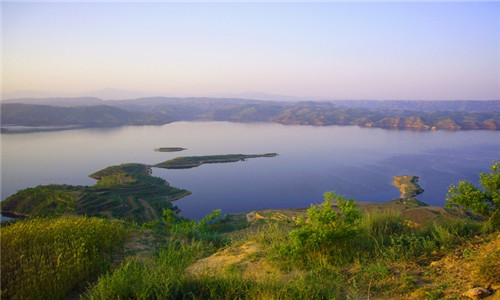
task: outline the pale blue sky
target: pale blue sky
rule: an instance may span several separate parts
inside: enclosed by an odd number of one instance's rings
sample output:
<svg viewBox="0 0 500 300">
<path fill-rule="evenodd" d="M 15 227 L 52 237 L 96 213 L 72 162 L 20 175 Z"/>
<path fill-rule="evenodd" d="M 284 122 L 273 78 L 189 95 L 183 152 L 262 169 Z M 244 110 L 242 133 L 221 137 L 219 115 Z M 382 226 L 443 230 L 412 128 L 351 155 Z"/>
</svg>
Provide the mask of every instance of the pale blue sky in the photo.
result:
<svg viewBox="0 0 500 300">
<path fill-rule="evenodd" d="M 352 3 L 342 2 L 320 3 L 106 3 L 20 3 L 4 2 L 2 9 L 2 29 L 3 91 L 32 90 L 76 93 L 107 88 L 143 91 L 182 96 L 207 96 L 255 91 L 304 97 L 312 96 L 335 99 L 500 99 L 500 2 L 402 3 Z"/>
</svg>

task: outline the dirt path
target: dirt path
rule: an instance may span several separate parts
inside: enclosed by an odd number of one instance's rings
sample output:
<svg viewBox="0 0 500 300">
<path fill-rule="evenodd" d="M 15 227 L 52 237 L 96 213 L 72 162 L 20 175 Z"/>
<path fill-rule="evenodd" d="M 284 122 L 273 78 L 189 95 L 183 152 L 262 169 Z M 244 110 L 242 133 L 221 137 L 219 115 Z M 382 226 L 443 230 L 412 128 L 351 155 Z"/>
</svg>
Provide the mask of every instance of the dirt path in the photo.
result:
<svg viewBox="0 0 500 300">
<path fill-rule="evenodd" d="M 255 242 L 249 241 L 242 245 L 231 246 L 220 251 L 208 257 L 199 260 L 187 268 L 185 272 L 189 275 L 194 276 L 206 275 L 211 276 L 225 276 L 240 275 L 246 279 L 260 281 L 278 280 L 285 283 L 292 277 L 296 275 L 293 272 L 285 274 L 277 268 L 269 264 L 265 259 L 261 249 Z"/>
<path fill-rule="evenodd" d="M 124 256 L 135 256 L 139 258 L 139 259 L 149 257 L 156 251 L 161 247 L 165 245 L 166 241 L 165 237 L 151 230 L 147 229 L 139 229 L 131 234 L 125 242 L 123 246 L 123 252 Z"/>
</svg>

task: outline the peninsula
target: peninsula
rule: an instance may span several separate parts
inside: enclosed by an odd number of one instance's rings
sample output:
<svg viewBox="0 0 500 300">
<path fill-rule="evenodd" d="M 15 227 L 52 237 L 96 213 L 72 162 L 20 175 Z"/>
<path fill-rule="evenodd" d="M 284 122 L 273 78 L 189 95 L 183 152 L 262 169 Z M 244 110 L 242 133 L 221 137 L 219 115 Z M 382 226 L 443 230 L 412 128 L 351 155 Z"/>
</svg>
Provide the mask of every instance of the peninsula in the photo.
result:
<svg viewBox="0 0 500 300">
<path fill-rule="evenodd" d="M 37 217 L 54 217 L 70 215 L 83 215 L 110 218 L 117 218 L 142 223 L 156 220 L 161 217 L 164 209 L 179 211 L 171 202 L 191 194 L 188 190 L 172 187 L 162 178 L 151 176 L 151 170 L 149 166 L 142 164 L 129 163 L 108 167 L 88 176 L 98 181 L 92 186 L 53 185 L 39 186 L 22 190 L 11 196 L 1 203 L 1 213 L 6 216 Z"/>
<path fill-rule="evenodd" d="M 157 164 L 152 166 L 154 167 L 170 169 L 184 169 L 197 167 L 203 164 L 216 163 L 226 163 L 231 162 L 244 161 L 249 158 L 270 157 L 274 157 L 278 155 L 277 153 L 268 153 L 264 154 L 252 154 L 248 155 L 244 154 L 234 154 L 218 155 L 196 156 L 180 157 Z"/>
</svg>

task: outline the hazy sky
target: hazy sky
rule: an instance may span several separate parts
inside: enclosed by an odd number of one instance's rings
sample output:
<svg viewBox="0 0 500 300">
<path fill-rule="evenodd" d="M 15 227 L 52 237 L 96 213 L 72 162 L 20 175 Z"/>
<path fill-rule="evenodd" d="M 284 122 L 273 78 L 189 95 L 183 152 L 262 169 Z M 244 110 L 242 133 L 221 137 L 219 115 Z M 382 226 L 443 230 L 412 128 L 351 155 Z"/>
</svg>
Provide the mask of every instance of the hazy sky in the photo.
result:
<svg viewBox="0 0 500 300">
<path fill-rule="evenodd" d="M 79 3 L 22 3 L 2 2 L 2 29 L 3 91 L 32 90 L 77 93 L 106 88 L 146 91 L 182 96 L 233 94 L 251 91 L 307 97 L 312 96 L 337 99 L 500 99 L 500 2 L 400 3 L 353 3 L 341 2 L 319 3 L 108 3 L 99 2 Z"/>
</svg>

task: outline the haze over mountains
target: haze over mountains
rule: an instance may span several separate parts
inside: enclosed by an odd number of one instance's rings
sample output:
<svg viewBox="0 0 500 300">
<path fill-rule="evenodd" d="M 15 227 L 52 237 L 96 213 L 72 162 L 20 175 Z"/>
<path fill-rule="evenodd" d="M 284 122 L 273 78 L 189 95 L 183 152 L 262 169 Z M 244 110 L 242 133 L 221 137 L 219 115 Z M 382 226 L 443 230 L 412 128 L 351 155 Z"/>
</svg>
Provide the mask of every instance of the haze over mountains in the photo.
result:
<svg viewBox="0 0 500 300">
<path fill-rule="evenodd" d="M 83 92 L 77 92 L 69 93 L 53 91 L 18 90 L 2 93 L 2 99 L 7 100 L 34 98 L 92 98 L 98 98 L 104 100 L 119 100 L 157 97 L 180 98 L 187 98 L 196 97 L 201 98 L 205 97 L 214 98 L 227 98 L 248 99 L 268 101 L 283 101 L 287 102 L 310 101 L 328 101 L 343 102 L 347 106 L 351 103 L 370 101 L 390 102 L 395 101 L 426 101 L 430 102 L 437 101 L 455 101 L 447 99 L 426 100 L 416 99 L 358 99 L 329 97 L 314 95 L 302 96 L 298 96 L 291 94 L 281 94 L 256 91 L 248 91 L 236 93 L 216 93 L 199 95 L 193 94 L 177 94 L 161 92 L 136 90 L 119 89 L 115 88 L 105 88 L 101 89 Z M 481 99 L 481 101 L 494 100 L 496 99 Z M 463 100 L 475 100 L 473 99 L 460 99 Z"/>
<path fill-rule="evenodd" d="M 176 95 L 160 92 L 129 90 L 109 88 L 102 89 L 78 93 L 71 93 L 55 92 L 28 90 L 19 90 L 3 93 L 2 94 L 2 99 L 47 98 L 69 98 L 94 97 L 106 100 L 114 100 L 133 99 L 149 97 L 183 97 L 187 95 Z M 261 92 L 247 91 L 248 92 L 236 93 L 219 93 L 206 95 L 206 96 L 216 98 L 235 98 L 250 99 L 270 101 L 294 101 L 317 100 L 325 100 L 325 97 L 314 96 L 305 98 L 296 96 L 275 94 Z"/>
<path fill-rule="evenodd" d="M 449 130 L 476 130 L 480 129 L 495 130 L 500 129 L 500 100 L 482 101 L 377 101 L 373 100 L 305 101 L 264 101 L 251 99 L 194 97 L 186 98 L 156 97 L 109 101 L 94 97 L 78 97 L 74 98 L 26 98 L 6 100 L 2 101 L 2 121 L 3 131 L 7 133 L 6 125 L 29 126 L 56 126 L 103 127 L 127 125 L 158 125 L 178 121 L 219 121 L 242 122 L 274 122 L 284 124 L 307 125 L 357 125 L 363 127 L 428 130 L 444 129 Z"/>
<path fill-rule="evenodd" d="M 94 90 L 86 92 L 76 93 L 53 92 L 49 91 L 23 90 L 19 90 L 3 93 L 2 94 L 3 99 L 35 98 L 69 98 L 90 97 L 94 97 L 106 100 L 131 99 L 145 97 L 150 97 L 159 95 L 159 93 L 153 92 L 141 91 L 129 90 L 110 88 L 103 88 L 105 89 Z M 162 93 L 160 95 L 169 96 L 168 94 Z"/>
</svg>

